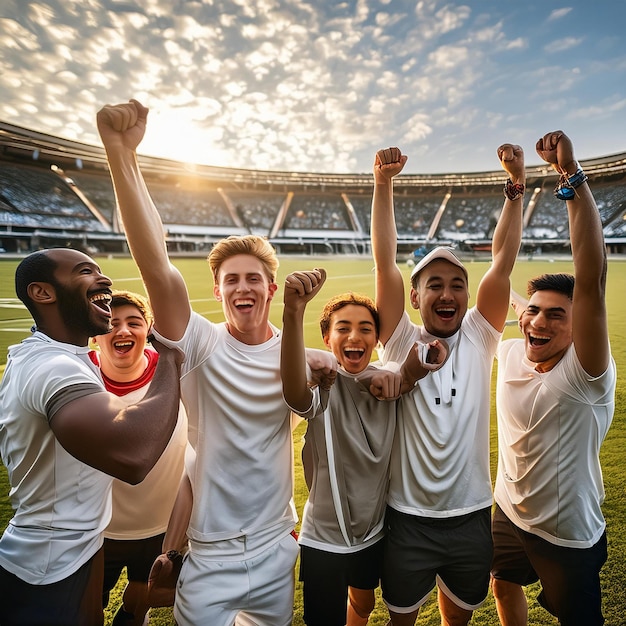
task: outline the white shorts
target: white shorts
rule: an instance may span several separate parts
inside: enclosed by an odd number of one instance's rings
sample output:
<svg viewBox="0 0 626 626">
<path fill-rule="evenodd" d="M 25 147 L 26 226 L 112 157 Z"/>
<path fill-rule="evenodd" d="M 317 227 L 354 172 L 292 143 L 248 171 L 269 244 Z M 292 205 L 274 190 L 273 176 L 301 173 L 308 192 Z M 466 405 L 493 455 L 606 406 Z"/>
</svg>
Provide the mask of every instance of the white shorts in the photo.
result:
<svg viewBox="0 0 626 626">
<path fill-rule="evenodd" d="M 179 626 L 197 626 L 201 624 L 219 626 L 290 626 L 293 618 L 294 584 L 294 568 L 298 553 L 298 543 L 292 535 L 288 534 L 266 550 L 249 559 L 237 560 L 220 560 L 191 552 L 187 555 L 179 578 L 174 609 L 174 616 Z"/>
</svg>

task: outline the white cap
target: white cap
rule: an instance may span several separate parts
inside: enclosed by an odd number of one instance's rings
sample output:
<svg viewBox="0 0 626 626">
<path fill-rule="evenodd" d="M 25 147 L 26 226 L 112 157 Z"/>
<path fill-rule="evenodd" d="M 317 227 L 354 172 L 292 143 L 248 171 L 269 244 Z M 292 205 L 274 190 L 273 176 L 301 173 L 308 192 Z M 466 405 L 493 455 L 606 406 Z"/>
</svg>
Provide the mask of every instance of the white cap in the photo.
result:
<svg viewBox="0 0 626 626">
<path fill-rule="evenodd" d="M 430 263 L 438 259 L 443 259 L 462 269 L 467 280 L 468 276 L 466 268 L 454 253 L 450 247 L 438 246 L 425 255 L 414 267 L 410 275 L 411 280 Z"/>
</svg>

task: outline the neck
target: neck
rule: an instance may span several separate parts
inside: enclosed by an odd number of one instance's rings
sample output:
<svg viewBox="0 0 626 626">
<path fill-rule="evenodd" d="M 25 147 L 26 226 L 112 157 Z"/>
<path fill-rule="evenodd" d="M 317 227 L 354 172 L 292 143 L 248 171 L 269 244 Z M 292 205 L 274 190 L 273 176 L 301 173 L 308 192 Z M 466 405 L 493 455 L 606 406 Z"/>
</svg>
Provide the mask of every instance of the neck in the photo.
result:
<svg viewBox="0 0 626 626">
<path fill-rule="evenodd" d="M 148 365 L 148 360 L 144 353 L 142 357 L 133 367 L 127 369 L 122 369 L 114 367 L 111 363 L 102 358 L 102 353 L 100 353 L 100 369 L 107 378 L 113 381 L 121 383 L 126 383 L 134 381 L 141 377 Z"/>
<path fill-rule="evenodd" d="M 540 373 L 544 373 L 549 371 L 554 368 L 559 361 L 564 357 L 565 351 L 563 351 L 558 354 L 545 361 L 536 364 L 534 369 Z"/>
<path fill-rule="evenodd" d="M 267 341 L 273 336 L 273 331 L 269 323 L 262 328 L 255 329 L 250 332 L 241 331 L 227 321 L 226 327 L 230 335 L 242 343 L 249 345 L 258 345 Z"/>
<path fill-rule="evenodd" d="M 45 326 L 39 324 L 33 327 L 33 332 L 40 332 L 55 341 L 79 347 L 87 347 L 89 342 L 89 336 L 85 336 L 72 332 L 68 329 L 61 329 L 60 331 L 56 331 Z"/>
</svg>

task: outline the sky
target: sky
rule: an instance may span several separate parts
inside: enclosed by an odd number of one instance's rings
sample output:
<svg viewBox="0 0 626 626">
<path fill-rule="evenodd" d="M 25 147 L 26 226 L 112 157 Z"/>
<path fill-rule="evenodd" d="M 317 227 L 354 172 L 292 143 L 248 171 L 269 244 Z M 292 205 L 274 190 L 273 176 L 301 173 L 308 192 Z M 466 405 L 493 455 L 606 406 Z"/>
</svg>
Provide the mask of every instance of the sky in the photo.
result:
<svg viewBox="0 0 626 626">
<path fill-rule="evenodd" d="M 95 123 L 96 112 L 104 105 L 137 99 L 150 108 L 147 132 L 138 152 L 187 162 L 248 169 L 327 173 L 370 173 L 377 149 L 397 145 L 409 158 L 403 173 L 424 174 L 499 170 L 496 148 L 505 141 L 522 145 L 527 166 L 541 163 L 533 148 L 539 136 L 560 128 L 572 138 L 579 160 L 626 152 L 626 0 L 476 0 L 470 1 L 410 0 L 0 0 L 0 120 L 87 144 L 100 145 Z"/>
</svg>

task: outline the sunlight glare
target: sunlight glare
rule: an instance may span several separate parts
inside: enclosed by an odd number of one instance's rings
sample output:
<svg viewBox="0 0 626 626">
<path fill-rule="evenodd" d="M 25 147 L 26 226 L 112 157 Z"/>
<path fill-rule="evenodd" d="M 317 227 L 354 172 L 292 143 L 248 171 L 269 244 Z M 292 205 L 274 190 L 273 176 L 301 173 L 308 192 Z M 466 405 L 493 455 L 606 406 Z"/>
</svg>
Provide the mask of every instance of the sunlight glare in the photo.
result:
<svg viewBox="0 0 626 626">
<path fill-rule="evenodd" d="M 219 166 L 224 164 L 224 156 L 216 140 L 212 138 L 210 133 L 193 119 L 184 108 L 151 110 L 148 117 L 148 124 L 145 136 L 137 151 L 141 154 L 175 160 L 190 164 L 198 164 Z"/>
</svg>

